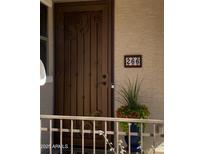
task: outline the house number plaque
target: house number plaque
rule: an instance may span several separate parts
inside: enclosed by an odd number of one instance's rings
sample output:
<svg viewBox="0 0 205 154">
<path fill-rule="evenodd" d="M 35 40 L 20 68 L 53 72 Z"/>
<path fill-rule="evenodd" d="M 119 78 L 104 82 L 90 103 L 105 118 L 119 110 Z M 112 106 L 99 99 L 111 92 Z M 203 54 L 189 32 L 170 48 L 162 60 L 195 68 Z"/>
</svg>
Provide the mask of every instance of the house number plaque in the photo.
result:
<svg viewBox="0 0 205 154">
<path fill-rule="evenodd" d="M 129 68 L 130 67 L 131 68 L 138 67 L 142 67 L 142 55 L 125 55 L 124 58 L 124 67 Z"/>
</svg>

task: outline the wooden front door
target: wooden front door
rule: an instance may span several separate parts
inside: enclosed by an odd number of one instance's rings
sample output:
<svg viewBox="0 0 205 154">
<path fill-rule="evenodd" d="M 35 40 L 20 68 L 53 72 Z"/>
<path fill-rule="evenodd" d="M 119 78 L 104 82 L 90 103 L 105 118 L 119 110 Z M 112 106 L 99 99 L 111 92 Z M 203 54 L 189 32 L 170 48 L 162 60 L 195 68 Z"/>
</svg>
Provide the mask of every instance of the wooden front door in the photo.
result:
<svg viewBox="0 0 205 154">
<path fill-rule="evenodd" d="M 63 115 L 82 116 L 96 116 L 111 117 L 111 37 L 110 27 L 111 27 L 110 5 L 109 1 L 98 1 L 96 2 L 70 3 L 63 3 L 55 5 L 55 58 L 55 114 Z M 76 133 L 74 144 L 79 145 L 81 142 L 81 135 Z M 87 135 L 86 142 L 87 146 L 92 145 L 91 136 Z M 85 128 L 92 129 L 92 122 L 85 122 Z M 68 121 L 63 122 L 65 128 L 70 128 L 70 122 Z M 81 128 L 81 123 L 75 121 L 74 126 L 76 128 Z M 99 130 L 104 125 L 99 123 L 97 126 Z M 64 142 L 69 142 L 69 137 L 65 137 Z M 101 142 L 99 137 L 98 145 L 100 146 Z"/>
</svg>

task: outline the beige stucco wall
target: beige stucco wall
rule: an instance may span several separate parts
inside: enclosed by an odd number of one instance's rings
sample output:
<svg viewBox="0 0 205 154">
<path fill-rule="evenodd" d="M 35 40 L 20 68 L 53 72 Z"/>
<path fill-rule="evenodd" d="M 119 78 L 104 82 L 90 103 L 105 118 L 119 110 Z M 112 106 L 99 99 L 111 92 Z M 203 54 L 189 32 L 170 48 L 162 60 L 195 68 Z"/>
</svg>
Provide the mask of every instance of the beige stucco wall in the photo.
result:
<svg viewBox="0 0 205 154">
<path fill-rule="evenodd" d="M 163 0 L 115 0 L 115 45 L 114 43 L 115 50 L 115 78 L 116 90 L 118 90 L 118 84 L 124 84 L 128 77 L 134 80 L 138 73 L 144 80 L 141 89 L 140 98 L 141 102 L 147 105 L 151 112 L 151 118 L 156 118 L 163 119 L 164 115 L 163 113 L 164 103 L 163 75 L 164 71 L 163 66 L 164 66 L 163 61 L 164 52 L 163 51 Z M 123 56 L 127 54 L 141 54 L 143 57 L 143 68 L 124 68 L 123 63 Z M 115 100 L 115 110 L 121 105 Z M 118 96 L 116 92 L 115 97 Z"/>
</svg>

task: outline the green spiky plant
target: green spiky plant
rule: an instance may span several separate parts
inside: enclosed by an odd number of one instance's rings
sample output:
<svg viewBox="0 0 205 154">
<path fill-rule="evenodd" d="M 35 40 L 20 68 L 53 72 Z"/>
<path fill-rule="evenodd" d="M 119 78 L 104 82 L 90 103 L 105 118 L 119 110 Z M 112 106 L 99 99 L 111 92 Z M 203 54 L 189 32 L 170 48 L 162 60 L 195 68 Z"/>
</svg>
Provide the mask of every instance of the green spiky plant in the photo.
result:
<svg viewBox="0 0 205 154">
<path fill-rule="evenodd" d="M 124 105 L 117 109 L 117 117 L 126 118 L 133 118 L 142 119 L 140 118 L 146 119 L 149 117 L 150 113 L 148 109 L 145 105 L 140 104 L 139 99 L 139 95 L 140 89 L 142 82 L 142 80 L 139 81 L 138 76 L 137 77 L 134 83 L 131 82 L 129 78 L 126 86 L 120 86 L 119 92 L 118 92 L 120 96 L 119 102 L 120 102 Z M 128 123 L 126 122 L 120 122 L 120 125 L 122 129 L 126 132 L 128 132 Z M 137 124 L 138 127 L 141 127 L 139 126 L 141 125 Z"/>
</svg>

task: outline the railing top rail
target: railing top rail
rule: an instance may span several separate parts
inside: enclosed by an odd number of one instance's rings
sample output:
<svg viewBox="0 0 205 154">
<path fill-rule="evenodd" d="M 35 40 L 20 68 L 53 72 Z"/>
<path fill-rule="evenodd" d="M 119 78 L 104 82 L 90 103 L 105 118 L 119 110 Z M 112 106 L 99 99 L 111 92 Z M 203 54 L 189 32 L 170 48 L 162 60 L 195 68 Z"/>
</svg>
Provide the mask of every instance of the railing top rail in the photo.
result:
<svg viewBox="0 0 205 154">
<path fill-rule="evenodd" d="M 133 122 L 144 123 L 148 123 L 163 124 L 164 123 L 163 120 L 153 119 L 140 119 L 124 118 L 108 117 L 99 117 L 83 116 L 74 116 L 58 115 L 40 115 L 40 118 L 43 119 L 56 119 L 73 120 L 81 120 L 94 121 L 92 120 L 99 121 L 103 121 L 120 122 Z"/>
</svg>

